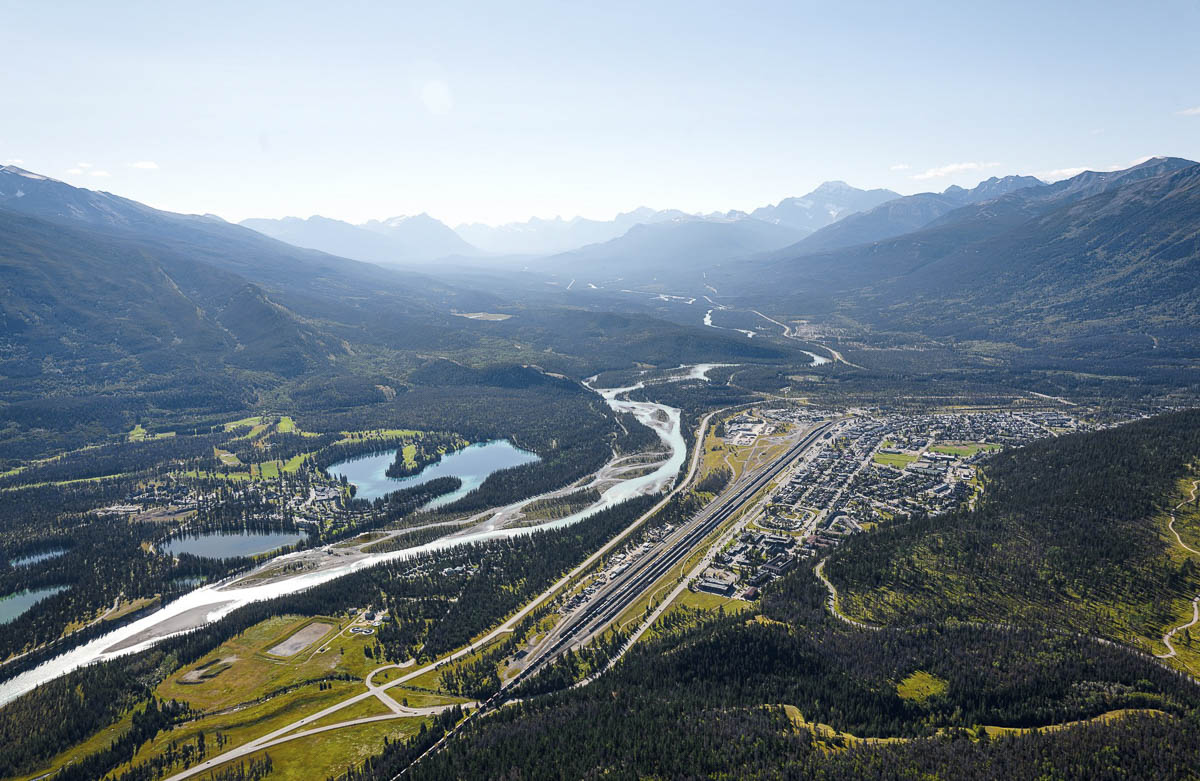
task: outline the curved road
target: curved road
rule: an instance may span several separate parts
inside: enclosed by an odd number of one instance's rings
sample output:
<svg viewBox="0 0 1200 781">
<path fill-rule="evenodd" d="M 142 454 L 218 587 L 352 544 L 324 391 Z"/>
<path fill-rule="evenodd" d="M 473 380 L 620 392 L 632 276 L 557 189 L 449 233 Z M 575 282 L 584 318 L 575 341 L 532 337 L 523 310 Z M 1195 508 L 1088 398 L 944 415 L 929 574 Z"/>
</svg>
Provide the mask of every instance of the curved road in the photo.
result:
<svg viewBox="0 0 1200 781">
<path fill-rule="evenodd" d="M 1191 620 L 1172 629 L 1163 635 L 1162 641 L 1168 650 L 1166 653 L 1155 655 L 1161 659 L 1177 657 L 1177 651 L 1172 642 L 1172 638 L 1178 633 L 1188 629 L 1200 623 L 1200 594 L 1192 600 L 1192 616 Z M 1200 480 L 1194 480 L 1192 484 L 1190 496 L 1187 500 L 1182 501 L 1173 508 L 1168 527 L 1176 539 L 1180 547 L 1195 555 L 1200 555 L 1200 552 L 1184 543 L 1174 526 L 1176 518 L 1176 513 L 1183 505 L 1196 500 L 1197 491 L 1200 486 Z"/>
<path fill-rule="evenodd" d="M 833 616 L 844 622 L 857 628 L 877 631 L 883 627 L 858 621 L 839 611 L 837 605 L 838 593 L 836 588 L 823 572 L 828 556 L 820 561 L 814 569 L 814 573 L 823 584 L 829 592 L 827 604 L 830 612 Z"/>
</svg>

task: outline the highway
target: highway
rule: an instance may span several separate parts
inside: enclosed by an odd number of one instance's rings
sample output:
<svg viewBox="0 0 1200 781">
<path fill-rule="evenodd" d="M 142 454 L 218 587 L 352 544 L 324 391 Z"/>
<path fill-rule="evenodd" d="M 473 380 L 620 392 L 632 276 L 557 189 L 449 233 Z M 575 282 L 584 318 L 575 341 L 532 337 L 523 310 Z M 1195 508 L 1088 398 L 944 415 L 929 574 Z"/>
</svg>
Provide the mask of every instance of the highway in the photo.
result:
<svg viewBox="0 0 1200 781">
<path fill-rule="evenodd" d="M 739 479 L 732 488 L 675 530 L 654 549 L 640 557 L 625 570 L 596 593 L 585 606 L 559 623 L 554 630 L 530 656 L 526 668 L 508 684 L 513 686 L 528 677 L 573 644 L 581 645 L 607 629 L 616 619 L 673 568 L 686 560 L 709 535 L 737 512 L 808 448 L 812 446 L 834 424 L 826 423 L 814 428 L 784 454 L 773 462 Z"/>
<path fill-rule="evenodd" d="M 656 549 L 645 554 L 593 596 L 585 606 L 559 623 L 528 657 L 527 665 L 522 672 L 501 684 L 501 689 L 461 721 L 406 768 L 393 777 L 395 781 L 428 756 L 437 752 L 469 722 L 479 715 L 503 706 L 509 699 L 508 692 L 541 669 L 574 643 L 581 644 L 600 633 L 676 565 L 686 560 L 694 549 L 781 473 L 834 426 L 836 420 L 817 425 L 802 437 L 799 442 L 774 461 L 738 479 L 731 488 L 660 542 Z M 680 483 L 676 490 L 688 484 L 697 469 L 703 435 L 710 414 L 701 425 L 688 478 Z M 665 504 L 665 498 L 647 517 Z"/>
<path fill-rule="evenodd" d="M 448 732 L 409 766 L 414 766 L 446 744 L 462 727 L 479 715 L 500 707 L 509 700 L 508 691 L 533 675 L 574 643 L 581 644 L 601 633 L 619 616 L 676 565 L 686 560 L 694 549 L 781 473 L 834 426 L 835 420 L 816 426 L 802 437 L 799 442 L 774 461 L 738 479 L 731 488 L 660 542 L 656 549 L 645 554 L 593 596 L 585 606 L 559 623 L 529 656 L 527 665 L 522 672 L 502 684 L 500 690 Z M 686 485 L 696 470 L 704 428 L 708 421 L 707 416 L 701 427 L 688 479 L 681 482 L 679 487 Z M 391 780 L 400 779 L 409 768 L 405 768 Z M 666 498 L 650 514 L 664 504 Z"/>
</svg>

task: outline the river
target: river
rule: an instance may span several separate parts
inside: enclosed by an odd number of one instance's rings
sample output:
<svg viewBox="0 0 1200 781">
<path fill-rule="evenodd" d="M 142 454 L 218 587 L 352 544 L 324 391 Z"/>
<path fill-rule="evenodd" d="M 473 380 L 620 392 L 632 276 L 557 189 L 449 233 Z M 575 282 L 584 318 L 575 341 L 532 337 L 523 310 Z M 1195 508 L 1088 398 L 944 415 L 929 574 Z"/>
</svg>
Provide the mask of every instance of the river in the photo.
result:
<svg viewBox="0 0 1200 781">
<path fill-rule="evenodd" d="M 66 652 L 0 684 L 0 707 L 43 683 L 85 665 L 144 650 L 167 637 L 214 622 L 247 604 L 301 591 L 377 564 L 484 540 L 528 534 L 539 529 L 556 528 L 574 523 L 634 496 L 663 491 L 675 480 L 686 458 L 686 445 L 680 428 L 680 409 L 653 402 L 634 402 L 620 397 L 643 387 L 643 382 L 624 388 L 589 388 L 601 395 L 613 411 L 629 413 L 656 432 L 669 454 L 653 472 L 623 480 L 605 490 L 597 503 L 569 516 L 537 525 L 514 528 L 494 528 L 488 523 L 409 549 L 367 555 L 313 571 L 250 585 L 236 585 L 239 578 L 199 587 L 153 613 Z M 703 364 L 680 376 L 668 377 L 665 381 L 705 377 L 708 370 L 720 364 Z M 300 553 L 291 554 L 268 561 L 262 568 L 274 566 Z"/>
</svg>

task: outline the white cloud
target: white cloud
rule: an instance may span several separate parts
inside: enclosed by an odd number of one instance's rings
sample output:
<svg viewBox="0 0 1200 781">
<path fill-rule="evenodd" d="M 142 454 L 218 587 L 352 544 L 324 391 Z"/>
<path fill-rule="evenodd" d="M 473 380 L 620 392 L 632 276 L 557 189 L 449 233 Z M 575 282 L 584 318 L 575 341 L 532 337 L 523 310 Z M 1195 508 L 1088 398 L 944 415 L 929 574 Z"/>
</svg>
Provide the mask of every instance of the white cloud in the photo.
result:
<svg viewBox="0 0 1200 781">
<path fill-rule="evenodd" d="M 76 175 L 80 175 L 84 173 L 83 169 L 77 168 L 73 168 L 66 171 L 67 174 Z"/>
<path fill-rule="evenodd" d="M 1145 155 L 1128 162 L 1111 164 L 1106 166 L 1085 166 L 1068 167 L 1039 172 L 1033 175 L 1048 182 L 1053 182 L 1073 177 L 1086 171 L 1105 172 L 1121 171 L 1144 163 L 1157 157 L 1153 155 Z"/>
<path fill-rule="evenodd" d="M 1176 112 L 1178 115 L 1187 116 L 1200 116 L 1200 106 L 1194 106 L 1196 107 L 1187 108 Z"/>
<path fill-rule="evenodd" d="M 905 163 L 898 163 L 890 166 L 889 170 L 894 171 L 902 171 L 909 170 L 911 166 Z"/>
<path fill-rule="evenodd" d="M 93 167 L 93 163 L 80 162 L 76 164 L 77 169 L 78 168 L 88 169 Z"/>
<path fill-rule="evenodd" d="M 1082 167 L 1069 167 L 1035 173 L 1035 177 L 1047 182 L 1054 182 L 1070 178 L 1084 172 L 1089 169 Z"/>
<path fill-rule="evenodd" d="M 93 170 L 89 172 L 91 176 L 96 177 L 109 177 L 110 173 L 104 170 Z"/>
<path fill-rule="evenodd" d="M 950 176 L 955 174 L 997 167 L 1001 164 L 997 162 L 961 162 L 928 169 L 925 172 L 911 176 L 914 180 L 925 180 Z"/>
<path fill-rule="evenodd" d="M 131 167 L 136 169 L 151 170 L 158 170 L 159 168 L 158 164 L 153 161 L 144 160 L 132 163 Z"/>
<path fill-rule="evenodd" d="M 3 165 L 19 165 L 23 164 L 23 160 L 16 158 L 9 158 L 4 161 Z"/>
<path fill-rule="evenodd" d="M 448 83 L 439 79 L 426 81 L 420 88 L 419 93 L 421 100 L 429 111 L 436 115 L 443 115 L 449 113 L 453 107 L 454 101 Z"/>
</svg>

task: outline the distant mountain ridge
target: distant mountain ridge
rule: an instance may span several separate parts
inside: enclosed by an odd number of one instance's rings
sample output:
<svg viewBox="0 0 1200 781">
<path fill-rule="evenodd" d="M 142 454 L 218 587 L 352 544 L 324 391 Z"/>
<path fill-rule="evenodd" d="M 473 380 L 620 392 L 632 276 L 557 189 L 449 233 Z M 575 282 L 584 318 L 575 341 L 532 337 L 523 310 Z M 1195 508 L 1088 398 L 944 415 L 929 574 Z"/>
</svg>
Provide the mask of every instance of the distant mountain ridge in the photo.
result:
<svg viewBox="0 0 1200 781">
<path fill-rule="evenodd" d="M 549 255 L 572 250 L 591 244 L 604 242 L 621 236 L 636 225 L 695 218 L 679 210 L 655 210 L 644 206 L 631 211 L 618 214 L 614 219 L 606 221 L 577 217 L 570 219 L 557 218 L 549 219 L 535 217 L 520 223 L 511 223 L 495 226 L 479 223 L 457 225 L 455 230 L 467 241 L 485 251 L 497 254 L 532 255 Z"/>
<path fill-rule="evenodd" d="M 823 227 L 799 242 L 796 249 L 800 251 L 819 251 L 885 239 L 911 232 L 964 205 L 993 199 L 1027 187 L 1041 186 L 1045 183 L 1032 176 L 1008 176 L 1001 178 L 991 177 L 970 190 L 953 185 L 941 193 L 923 193 L 891 199 Z"/>
<path fill-rule="evenodd" d="M 446 225 L 426 214 L 411 216 L 400 216 L 381 221 L 375 220 L 359 225 L 315 215 L 306 219 L 291 217 L 280 219 L 253 218 L 241 221 L 241 225 L 290 244 L 364 261 L 388 265 L 423 263 L 451 256 L 469 256 L 479 254 L 477 250 Z"/>
<path fill-rule="evenodd" d="M 705 214 L 693 214 L 674 209 L 656 210 L 644 207 L 619 214 L 612 220 L 600 221 L 577 217 L 569 220 L 534 218 L 524 222 L 493 226 L 478 223 L 458 225 L 455 230 L 467 241 L 483 250 L 500 254 L 551 255 L 574 251 L 592 245 L 604 243 L 623 236 L 636 225 L 652 225 L 671 222 L 702 221 L 727 223 L 748 218 L 791 230 L 795 239 L 799 238 L 848 215 L 898 197 L 897 193 L 887 190 L 860 190 L 840 181 L 831 181 L 823 184 L 805 196 L 788 198 L 777 204 L 761 207 L 749 213 L 735 210 Z"/>
<path fill-rule="evenodd" d="M 809 233 L 816 231 L 854 213 L 866 211 L 886 202 L 901 197 L 898 193 L 885 189 L 861 190 L 840 181 L 830 181 L 824 183 L 806 196 L 788 198 L 775 205 L 764 206 L 752 211 L 749 216 L 763 221 L 781 225 Z"/>
<path fill-rule="evenodd" d="M 696 270 L 701 266 L 780 248 L 792 243 L 801 233 L 797 229 L 747 217 L 716 219 L 687 219 L 636 225 L 621 237 L 543 259 L 538 265 L 591 278 L 597 281 L 636 273 L 643 276 L 659 272 L 669 275 Z"/>
<path fill-rule="evenodd" d="M 1171 350 L 1191 351 L 1200 341 L 1200 165 L 1184 159 L 1159 157 L 1120 172 L 1086 172 L 1058 183 L 1016 189 L 1001 197 L 962 206 L 939 217 L 918 230 L 886 239 L 816 252 L 805 252 L 805 241 L 768 255 L 717 284 L 736 286 L 740 295 L 786 299 L 791 291 L 820 290 L 835 309 L 874 326 L 956 338 L 1036 344 L 1049 342 L 1102 345 L 1107 349 L 1132 343 L 1131 334 L 1154 334 L 1163 357 Z"/>
</svg>

